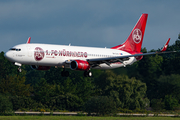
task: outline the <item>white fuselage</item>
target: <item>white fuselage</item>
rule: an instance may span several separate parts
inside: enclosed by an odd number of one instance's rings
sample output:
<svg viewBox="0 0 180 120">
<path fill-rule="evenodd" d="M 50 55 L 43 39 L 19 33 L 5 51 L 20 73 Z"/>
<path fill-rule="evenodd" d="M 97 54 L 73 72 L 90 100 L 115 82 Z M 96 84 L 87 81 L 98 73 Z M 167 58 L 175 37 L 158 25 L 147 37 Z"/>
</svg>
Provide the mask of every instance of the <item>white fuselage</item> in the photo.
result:
<svg viewBox="0 0 180 120">
<path fill-rule="evenodd" d="M 51 66 L 56 66 L 61 67 L 65 65 L 66 65 L 67 68 L 70 65 L 64 63 L 67 61 L 76 60 L 85 60 L 95 58 L 102 58 L 113 57 L 118 56 L 131 55 L 130 53 L 124 51 L 113 49 L 103 48 L 87 47 L 71 46 L 61 45 L 41 44 L 22 44 L 12 47 L 15 48 L 10 50 L 6 53 L 6 57 L 12 62 L 16 62 L 21 64 L 32 65 Z M 125 65 L 130 65 L 137 61 L 135 57 L 129 57 L 131 58 L 123 63 L 123 64 L 119 62 L 115 63 L 112 63 L 110 66 L 104 63 L 99 65 L 100 66 L 94 67 L 97 69 L 110 69 L 124 66 Z"/>
</svg>

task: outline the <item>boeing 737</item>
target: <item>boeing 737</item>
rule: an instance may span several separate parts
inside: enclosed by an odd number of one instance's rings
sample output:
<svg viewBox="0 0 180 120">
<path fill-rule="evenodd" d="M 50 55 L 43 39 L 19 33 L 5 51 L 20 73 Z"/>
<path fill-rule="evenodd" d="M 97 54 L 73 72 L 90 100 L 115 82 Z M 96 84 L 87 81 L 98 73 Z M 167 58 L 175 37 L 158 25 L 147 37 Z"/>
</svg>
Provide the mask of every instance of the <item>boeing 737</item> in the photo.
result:
<svg viewBox="0 0 180 120">
<path fill-rule="evenodd" d="M 162 50 L 158 52 L 144 53 L 141 52 L 141 48 L 145 31 L 145 30 L 148 14 L 142 14 L 132 31 L 127 39 L 124 43 L 111 48 L 106 48 L 84 47 L 75 46 L 67 45 L 69 46 L 63 45 L 41 44 L 34 44 L 30 43 L 31 37 L 29 37 L 27 43 L 14 46 L 7 51 L 4 56 L 15 65 L 20 67 L 18 67 L 19 72 L 21 72 L 21 68 L 22 64 L 29 65 L 34 69 L 37 70 L 49 70 L 51 66 L 60 67 L 64 68 L 60 75 L 67 77 L 69 76 L 69 72 L 64 69 L 66 68 L 70 68 L 73 70 L 79 70 L 84 71 L 84 76 L 88 77 L 92 76 L 92 72 L 89 70 L 94 69 L 111 69 L 133 64 L 135 62 L 142 59 L 144 55 L 149 55 L 165 53 L 169 53 L 170 52 L 165 52 L 167 48 L 170 38 L 168 40 Z"/>
</svg>

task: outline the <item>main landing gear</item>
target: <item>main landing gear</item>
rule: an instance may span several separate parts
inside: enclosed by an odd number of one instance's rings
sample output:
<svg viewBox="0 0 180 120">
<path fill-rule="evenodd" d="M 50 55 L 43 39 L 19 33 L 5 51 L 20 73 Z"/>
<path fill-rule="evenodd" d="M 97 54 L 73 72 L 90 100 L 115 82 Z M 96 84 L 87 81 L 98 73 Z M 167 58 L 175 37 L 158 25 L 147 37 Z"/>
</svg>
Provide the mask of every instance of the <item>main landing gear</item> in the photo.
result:
<svg viewBox="0 0 180 120">
<path fill-rule="evenodd" d="M 84 74 L 85 77 L 92 77 L 92 72 L 90 71 L 85 71 Z"/>
<path fill-rule="evenodd" d="M 62 73 L 61 71 L 61 76 L 64 77 L 69 77 L 69 71 L 65 71 L 65 69 L 63 69 Z M 92 77 L 92 72 L 90 71 L 85 71 L 84 74 L 85 77 Z"/>
<path fill-rule="evenodd" d="M 69 77 L 69 71 L 66 71 L 64 67 L 62 73 L 61 71 L 61 76 L 64 77 Z M 84 74 L 85 77 L 92 77 L 92 72 L 90 71 L 85 71 Z"/>
</svg>

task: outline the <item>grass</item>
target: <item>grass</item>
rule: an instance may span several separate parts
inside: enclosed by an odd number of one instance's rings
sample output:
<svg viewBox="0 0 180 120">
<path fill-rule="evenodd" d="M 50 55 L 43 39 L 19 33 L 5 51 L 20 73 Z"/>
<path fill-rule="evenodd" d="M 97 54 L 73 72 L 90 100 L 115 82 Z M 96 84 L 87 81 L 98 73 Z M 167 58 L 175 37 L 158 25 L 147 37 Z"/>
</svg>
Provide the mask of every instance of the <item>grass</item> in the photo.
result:
<svg viewBox="0 0 180 120">
<path fill-rule="evenodd" d="M 180 118 L 170 117 L 100 117 L 84 116 L 0 116 L 0 120 L 175 120 L 173 119 L 177 120 L 175 119 L 179 120 Z"/>
</svg>

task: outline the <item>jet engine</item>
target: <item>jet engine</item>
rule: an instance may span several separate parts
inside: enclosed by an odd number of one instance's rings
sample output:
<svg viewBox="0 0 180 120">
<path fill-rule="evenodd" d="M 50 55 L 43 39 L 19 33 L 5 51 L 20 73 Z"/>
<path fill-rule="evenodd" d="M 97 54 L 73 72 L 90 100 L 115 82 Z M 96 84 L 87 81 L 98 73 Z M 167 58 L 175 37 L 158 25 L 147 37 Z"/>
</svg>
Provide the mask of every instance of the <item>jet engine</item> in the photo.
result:
<svg viewBox="0 0 180 120">
<path fill-rule="evenodd" d="M 37 70 L 49 70 L 50 68 L 50 66 L 41 66 L 31 65 L 31 68 Z"/>
<path fill-rule="evenodd" d="M 90 66 L 88 62 L 87 61 L 79 60 L 75 60 L 71 62 L 70 67 L 72 70 L 79 70 L 88 71 L 90 68 Z"/>
</svg>

